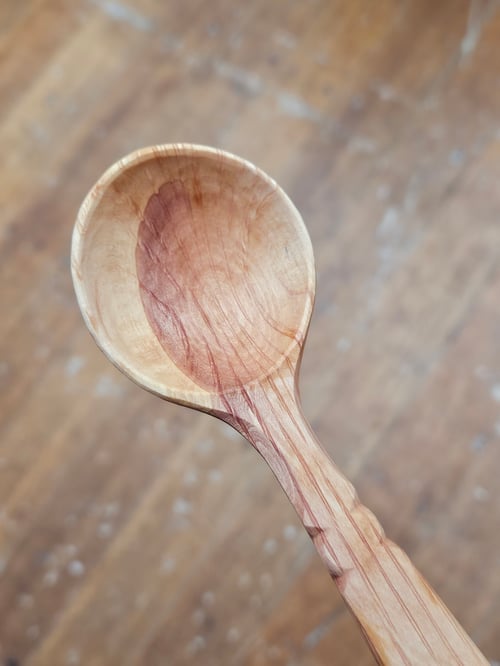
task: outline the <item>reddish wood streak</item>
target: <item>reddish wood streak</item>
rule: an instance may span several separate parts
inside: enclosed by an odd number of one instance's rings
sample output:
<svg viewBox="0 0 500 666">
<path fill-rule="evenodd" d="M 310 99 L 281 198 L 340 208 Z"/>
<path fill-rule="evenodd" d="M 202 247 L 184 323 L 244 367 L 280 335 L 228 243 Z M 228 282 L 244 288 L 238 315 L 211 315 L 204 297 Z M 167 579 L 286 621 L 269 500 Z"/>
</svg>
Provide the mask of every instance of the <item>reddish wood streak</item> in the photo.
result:
<svg viewBox="0 0 500 666">
<path fill-rule="evenodd" d="M 300 414 L 296 415 L 292 412 L 292 407 L 295 403 L 291 396 L 285 396 L 278 389 L 271 377 L 270 381 L 273 391 L 264 391 L 262 397 L 264 401 L 269 403 L 268 408 L 264 412 L 275 411 L 276 406 L 270 403 L 270 395 L 276 396 L 281 406 L 280 412 L 286 417 L 277 421 L 280 439 L 299 461 L 304 474 L 307 479 L 307 487 L 314 488 L 314 496 L 320 498 L 327 513 L 331 515 L 331 527 L 335 537 L 322 538 L 321 541 L 330 558 L 326 563 L 327 567 L 332 570 L 331 563 L 335 566 L 333 576 L 335 580 L 342 577 L 346 572 L 346 563 L 341 563 L 336 553 L 335 541 L 349 553 L 350 562 L 348 568 L 356 568 L 370 592 L 370 598 L 378 602 L 380 616 L 383 617 L 393 636 L 394 644 L 399 654 L 403 664 L 409 664 L 397 638 L 397 630 L 392 618 L 385 605 L 379 597 L 378 592 L 366 570 L 347 536 L 338 527 L 338 516 L 334 510 L 332 504 L 325 495 L 322 487 L 300 450 L 300 440 L 312 436 L 308 429 L 304 432 L 302 428 L 304 424 Z M 343 508 L 343 516 L 357 528 L 350 513 L 346 511 L 345 503 L 330 483 L 330 487 L 334 500 Z M 316 524 L 319 523 L 310 503 L 303 497 L 303 505 Z M 285 425 L 288 420 L 293 427 L 288 430 Z M 320 527 L 323 537 L 326 529 Z M 262 417 L 258 416 L 260 423 L 264 422 Z M 363 534 L 362 539 L 367 546 L 366 539 Z M 291 435 L 292 431 L 296 437 Z"/>
<path fill-rule="evenodd" d="M 275 216 L 282 226 L 280 232 L 293 246 L 293 229 L 287 229 L 279 198 L 270 184 L 256 178 L 253 185 L 234 196 L 234 176 L 222 166 L 205 174 L 202 181 L 194 170 L 188 178 L 167 181 L 149 198 L 139 226 L 136 250 L 136 262 L 142 302 L 148 320 L 160 343 L 177 366 L 201 387 L 218 393 L 250 382 L 266 374 L 294 342 L 304 308 L 303 267 L 298 253 L 287 250 L 278 262 L 266 250 L 269 237 L 277 231 L 269 226 L 269 216 Z"/>
</svg>

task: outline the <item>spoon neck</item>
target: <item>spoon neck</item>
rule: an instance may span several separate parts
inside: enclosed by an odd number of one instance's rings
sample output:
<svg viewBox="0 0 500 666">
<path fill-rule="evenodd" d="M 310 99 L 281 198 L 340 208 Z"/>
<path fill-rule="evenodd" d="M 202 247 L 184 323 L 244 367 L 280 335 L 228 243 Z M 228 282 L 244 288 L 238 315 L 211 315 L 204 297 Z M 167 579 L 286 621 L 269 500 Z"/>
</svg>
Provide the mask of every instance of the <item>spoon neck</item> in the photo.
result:
<svg viewBox="0 0 500 666">
<path fill-rule="evenodd" d="M 300 425 L 306 425 L 300 404 L 296 381 L 292 373 L 277 373 L 271 377 L 267 377 L 260 382 L 247 386 L 242 386 L 238 391 L 222 396 L 221 401 L 223 408 L 217 415 L 236 429 L 241 434 L 268 460 L 267 451 L 275 448 L 275 440 L 281 441 L 284 433 Z"/>
<path fill-rule="evenodd" d="M 243 387 L 236 393 L 224 397 L 224 412 L 215 414 L 231 425 L 247 439 L 266 461 L 304 522 L 314 526 L 316 519 L 310 515 L 309 507 L 319 502 L 324 494 L 317 491 L 318 485 L 326 484 L 325 474 L 327 473 L 343 488 L 346 484 L 345 480 L 332 462 L 314 434 L 303 414 L 295 375 L 290 371 L 277 373 L 250 387 Z M 351 488 L 349 483 L 346 492 L 350 500 Z"/>
</svg>

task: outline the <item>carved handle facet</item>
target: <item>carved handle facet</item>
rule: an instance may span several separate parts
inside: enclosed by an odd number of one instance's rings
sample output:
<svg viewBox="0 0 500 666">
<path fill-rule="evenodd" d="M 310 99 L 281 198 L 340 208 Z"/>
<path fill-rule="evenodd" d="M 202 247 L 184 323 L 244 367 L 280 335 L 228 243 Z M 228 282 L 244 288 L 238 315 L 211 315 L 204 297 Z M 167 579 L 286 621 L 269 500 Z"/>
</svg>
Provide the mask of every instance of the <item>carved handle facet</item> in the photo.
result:
<svg viewBox="0 0 500 666">
<path fill-rule="evenodd" d="M 234 412 L 247 412 L 246 418 L 237 420 L 236 426 L 267 461 L 297 511 L 319 554 L 336 583 L 341 594 L 356 618 L 377 660 L 382 664 L 427 665 L 461 664 L 465 666 L 486 665 L 487 661 L 444 604 L 426 582 L 403 551 L 387 538 L 375 516 L 360 503 L 354 488 L 330 459 L 315 437 L 302 415 L 295 392 L 286 381 L 279 385 L 275 382 L 247 396 L 247 410 L 240 403 Z"/>
</svg>

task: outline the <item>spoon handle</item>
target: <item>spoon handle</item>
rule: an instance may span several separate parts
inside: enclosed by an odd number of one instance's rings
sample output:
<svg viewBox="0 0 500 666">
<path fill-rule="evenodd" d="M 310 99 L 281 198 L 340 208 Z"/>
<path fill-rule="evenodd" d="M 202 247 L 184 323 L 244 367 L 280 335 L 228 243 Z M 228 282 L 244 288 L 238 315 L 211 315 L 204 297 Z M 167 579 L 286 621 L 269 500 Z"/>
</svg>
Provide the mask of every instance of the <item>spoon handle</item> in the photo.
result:
<svg viewBox="0 0 500 666">
<path fill-rule="evenodd" d="M 246 414 L 244 418 L 236 417 L 233 423 L 265 458 L 297 511 L 321 558 L 326 565 L 342 596 L 357 619 L 378 662 L 382 664 L 426 665 L 461 664 L 468 666 L 489 664 L 448 609 L 419 573 L 405 553 L 385 536 L 381 526 L 373 514 L 360 503 L 354 488 L 331 460 L 314 435 L 302 414 L 294 387 L 283 381 L 280 386 L 275 381 L 252 394 L 247 393 L 233 413 Z"/>
</svg>

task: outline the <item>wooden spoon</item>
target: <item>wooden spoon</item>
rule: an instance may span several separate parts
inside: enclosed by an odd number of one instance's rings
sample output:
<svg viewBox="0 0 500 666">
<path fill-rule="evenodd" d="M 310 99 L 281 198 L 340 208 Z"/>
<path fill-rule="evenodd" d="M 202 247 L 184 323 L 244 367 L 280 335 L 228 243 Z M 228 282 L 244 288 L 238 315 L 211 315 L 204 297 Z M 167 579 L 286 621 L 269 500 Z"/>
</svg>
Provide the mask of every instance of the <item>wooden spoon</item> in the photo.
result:
<svg viewBox="0 0 500 666">
<path fill-rule="evenodd" d="M 358 622 L 378 661 L 384 664 L 487 664 L 483 656 L 404 553 L 386 538 L 374 515 L 359 502 L 353 487 L 339 471 L 314 436 L 301 411 L 297 383 L 299 364 L 313 306 L 315 287 L 314 261 L 311 243 L 301 217 L 288 197 L 273 180 L 248 162 L 214 149 L 184 144 L 161 146 L 138 151 L 112 166 L 90 191 L 80 210 L 73 235 L 72 272 L 78 301 L 87 325 L 100 348 L 116 366 L 139 385 L 168 400 L 205 411 L 231 424 L 254 446 L 270 466 L 296 510 L 324 563 Z"/>
</svg>

